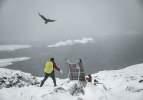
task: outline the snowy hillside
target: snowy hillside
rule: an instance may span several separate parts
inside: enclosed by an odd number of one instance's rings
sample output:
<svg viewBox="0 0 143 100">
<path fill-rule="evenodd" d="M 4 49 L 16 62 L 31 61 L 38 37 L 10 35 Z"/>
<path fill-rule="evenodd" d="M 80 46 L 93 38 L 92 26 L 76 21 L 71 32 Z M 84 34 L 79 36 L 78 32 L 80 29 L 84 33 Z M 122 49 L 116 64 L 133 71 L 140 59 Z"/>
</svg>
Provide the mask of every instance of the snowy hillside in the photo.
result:
<svg viewBox="0 0 143 100">
<path fill-rule="evenodd" d="M 108 93 L 108 97 L 111 98 L 108 100 L 127 100 L 125 99 L 134 100 L 142 100 L 143 98 L 143 64 L 139 64 L 131 66 L 130 66 L 126 68 L 119 70 L 103 71 L 102 71 L 98 73 L 93 75 L 96 79 L 97 79 L 102 83 L 104 84 L 106 88 L 106 92 Z"/>
<path fill-rule="evenodd" d="M 53 87 L 53 84 L 51 79 L 49 78 L 46 82 L 43 87 L 39 87 L 38 85 L 31 85 L 20 88 L 16 87 L 8 88 L 4 88 L 0 89 L 0 100 L 68 100 L 66 99 L 71 100 L 142 100 L 143 98 L 143 64 L 140 64 L 131 66 L 128 67 L 120 70 L 102 71 L 101 72 L 91 75 L 94 77 L 92 81 L 93 81 L 93 83 L 87 83 L 87 84 L 85 88 L 80 87 L 79 83 L 75 81 L 70 81 L 67 79 L 57 79 L 57 83 L 58 85 L 57 87 Z M 0 72 L 5 72 L 0 74 L 1 77 L 6 77 L 14 75 L 12 74 L 5 74 L 11 72 L 10 70 L 0 69 Z M 29 80 L 29 78 L 31 75 L 20 72 L 17 73 L 23 73 L 19 75 L 23 76 L 21 77 L 25 76 L 25 79 Z M 99 82 L 101 84 L 94 85 L 94 79 L 95 77 Z M 41 78 L 37 78 L 38 80 L 39 83 L 41 79 Z"/>
<path fill-rule="evenodd" d="M 35 85 L 39 83 L 36 78 L 37 77 L 35 77 L 30 74 L 19 71 L 11 70 L 3 68 L 0 68 L 0 89 L 3 88 L 18 87 L 22 87 L 31 85 Z"/>
</svg>

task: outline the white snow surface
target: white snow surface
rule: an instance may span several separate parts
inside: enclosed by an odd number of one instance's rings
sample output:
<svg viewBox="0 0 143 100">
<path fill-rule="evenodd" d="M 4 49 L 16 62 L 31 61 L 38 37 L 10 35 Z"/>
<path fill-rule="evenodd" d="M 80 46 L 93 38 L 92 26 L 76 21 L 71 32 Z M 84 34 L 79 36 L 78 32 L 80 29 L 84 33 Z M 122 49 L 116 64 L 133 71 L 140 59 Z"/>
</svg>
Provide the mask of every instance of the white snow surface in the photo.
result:
<svg viewBox="0 0 143 100">
<path fill-rule="evenodd" d="M 30 48 L 32 46 L 30 45 L 0 45 L 0 51 L 15 51 L 16 50 Z"/>
<path fill-rule="evenodd" d="M 87 83 L 86 87 L 82 88 L 80 87 L 79 83 L 75 81 L 71 81 L 67 79 L 58 79 L 57 77 L 57 82 L 58 86 L 57 87 L 53 87 L 53 83 L 51 79 L 49 78 L 46 82 L 43 87 L 39 87 L 38 85 L 33 85 L 25 86 L 20 88 L 18 87 L 4 88 L 0 89 L 0 100 L 143 100 L 143 64 L 139 64 L 131 66 L 130 66 L 126 68 L 119 70 L 101 71 L 92 75 L 93 78 L 92 83 Z M 0 76 L 10 76 L 6 74 L 8 71 L 4 69 L 1 69 L 0 68 L 0 72 L 4 71 L 2 72 L 4 73 L 0 74 Z M 94 85 L 94 79 L 99 80 L 97 81 L 101 84 Z M 37 80 L 40 82 L 42 78 L 38 78 L 37 76 Z M 17 71 L 11 71 L 14 73 Z"/>
<path fill-rule="evenodd" d="M 11 65 L 15 62 L 23 61 L 28 60 L 31 58 L 29 57 L 21 57 L 17 58 L 10 58 L 4 59 L 0 59 L 0 67 L 5 67 Z"/>
<path fill-rule="evenodd" d="M 17 70 L 12 70 L 4 68 L 0 68 L 0 89 L 5 88 L 20 87 L 28 86 L 35 85 L 39 83 L 36 77 L 31 75 L 32 74 L 22 72 Z"/>
</svg>

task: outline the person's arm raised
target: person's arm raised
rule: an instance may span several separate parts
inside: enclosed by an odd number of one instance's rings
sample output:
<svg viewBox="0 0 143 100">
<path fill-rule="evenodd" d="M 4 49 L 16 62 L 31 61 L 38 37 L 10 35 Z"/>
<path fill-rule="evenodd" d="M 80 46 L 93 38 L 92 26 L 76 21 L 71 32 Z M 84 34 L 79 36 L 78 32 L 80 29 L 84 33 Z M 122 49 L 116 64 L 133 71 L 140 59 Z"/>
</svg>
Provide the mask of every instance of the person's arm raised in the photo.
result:
<svg viewBox="0 0 143 100">
<path fill-rule="evenodd" d="M 55 62 L 53 62 L 53 65 L 56 70 L 60 71 L 60 70 L 59 66 L 58 68 Z"/>
</svg>

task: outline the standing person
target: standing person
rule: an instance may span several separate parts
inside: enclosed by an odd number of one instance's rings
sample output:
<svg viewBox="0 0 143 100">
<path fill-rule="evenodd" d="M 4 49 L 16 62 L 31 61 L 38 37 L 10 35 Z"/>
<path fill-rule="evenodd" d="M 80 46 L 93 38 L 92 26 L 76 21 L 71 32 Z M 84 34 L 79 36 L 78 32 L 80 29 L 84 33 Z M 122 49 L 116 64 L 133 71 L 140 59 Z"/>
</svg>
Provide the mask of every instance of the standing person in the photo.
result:
<svg viewBox="0 0 143 100">
<path fill-rule="evenodd" d="M 54 60 L 54 58 L 50 58 L 50 60 L 46 62 L 44 69 L 44 74 L 45 74 L 44 78 L 41 82 L 40 87 L 42 87 L 44 83 L 50 75 L 51 79 L 52 78 L 54 85 L 55 86 L 57 86 L 56 81 L 54 70 L 55 69 L 62 73 L 62 69 L 61 71 L 59 67 L 58 68 Z"/>
</svg>

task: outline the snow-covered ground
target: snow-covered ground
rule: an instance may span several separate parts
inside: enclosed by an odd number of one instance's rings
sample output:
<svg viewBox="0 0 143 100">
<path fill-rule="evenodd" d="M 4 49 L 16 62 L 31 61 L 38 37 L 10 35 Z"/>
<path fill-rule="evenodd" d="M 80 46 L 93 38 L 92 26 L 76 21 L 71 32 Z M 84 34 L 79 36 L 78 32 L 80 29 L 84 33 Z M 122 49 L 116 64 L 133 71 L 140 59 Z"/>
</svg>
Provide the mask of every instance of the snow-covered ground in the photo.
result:
<svg viewBox="0 0 143 100">
<path fill-rule="evenodd" d="M 15 51 L 16 50 L 30 48 L 32 46 L 30 45 L 0 45 L 0 51 Z"/>
<path fill-rule="evenodd" d="M 15 62 L 23 61 L 28 60 L 31 58 L 29 57 L 21 57 L 17 58 L 10 58 L 4 59 L 0 59 L 0 67 L 5 67 L 11 65 Z"/>
<path fill-rule="evenodd" d="M 129 66 L 129 67 L 119 70 L 102 71 L 94 74 L 92 75 L 93 77 L 92 83 L 87 83 L 86 87 L 84 88 L 81 87 L 78 82 L 74 81 L 70 81 L 67 79 L 58 79 L 57 77 L 57 82 L 58 86 L 53 88 L 53 84 L 51 79 L 49 78 L 46 82 L 43 87 L 39 87 L 39 84 L 33 85 L 27 85 L 24 86 L 20 88 L 16 86 L 12 86 L 11 88 L 4 88 L 0 89 L 0 100 L 143 100 L 143 64 L 139 64 L 137 65 Z M 14 71 L 6 69 L 1 69 L 0 67 L 0 72 L 3 72 L 0 76 L 4 76 L 7 77 L 11 75 L 9 74 L 5 74 L 11 72 L 15 75 L 14 73 L 16 73 L 17 71 Z M 22 73 L 24 74 L 19 74 L 23 77 L 27 77 L 31 79 L 33 78 L 26 75 L 28 74 L 18 71 L 19 72 L 17 73 Z M 94 78 L 98 80 L 100 84 L 94 85 Z M 40 82 L 42 78 L 35 77 L 36 82 Z M 26 85 L 27 83 L 27 81 L 24 81 Z M 21 79 L 18 80 L 21 81 Z"/>
<path fill-rule="evenodd" d="M 102 71 L 98 73 L 93 75 L 95 78 L 99 80 L 99 82 L 103 83 L 104 86 L 107 94 L 108 100 L 128 100 L 126 99 L 133 100 L 142 100 L 143 98 L 143 64 L 139 64 L 131 66 L 130 66 L 120 70 L 103 71 Z"/>
<path fill-rule="evenodd" d="M 16 70 L 12 70 L 4 68 L 0 68 L 0 89 L 5 88 L 18 87 L 22 87 L 26 86 L 35 85 L 39 83 L 36 77 L 31 75 L 32 74 L 22 72 L 17 70 L 16 72 Z"/>
</svg>

